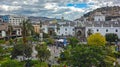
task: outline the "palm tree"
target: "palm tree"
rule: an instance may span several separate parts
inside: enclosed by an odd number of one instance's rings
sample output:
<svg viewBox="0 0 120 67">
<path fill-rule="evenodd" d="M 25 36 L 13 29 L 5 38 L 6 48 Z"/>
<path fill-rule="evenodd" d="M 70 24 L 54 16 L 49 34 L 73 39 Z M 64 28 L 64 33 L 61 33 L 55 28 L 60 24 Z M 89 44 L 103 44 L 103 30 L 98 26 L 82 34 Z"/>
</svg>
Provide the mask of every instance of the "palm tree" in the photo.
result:
<svg viewBox="0 0 120 67">
<path fill-rule="evenodd" d="M 13 28 L 10 24 L 8 27 L 8 35 L 11 36 L 12 34 Z"/>
<path fill-rule="evenodd" d="M 8 29 L 7 34 L 9 37 L 12 35 L 13 29 L 12 25 L 8 25 Z"/>
<path fill-rule="evenodd" d="M 31 35 L 31 34 L 33 31 L 33 27 L 31 23 L 30 24 L 30 20 L 23 20 L 22 24 L 21 22 L 22 35 L 23 39 L 23 43 L 26 44 L 27 40 L 27 36 Z"/>
</svg>

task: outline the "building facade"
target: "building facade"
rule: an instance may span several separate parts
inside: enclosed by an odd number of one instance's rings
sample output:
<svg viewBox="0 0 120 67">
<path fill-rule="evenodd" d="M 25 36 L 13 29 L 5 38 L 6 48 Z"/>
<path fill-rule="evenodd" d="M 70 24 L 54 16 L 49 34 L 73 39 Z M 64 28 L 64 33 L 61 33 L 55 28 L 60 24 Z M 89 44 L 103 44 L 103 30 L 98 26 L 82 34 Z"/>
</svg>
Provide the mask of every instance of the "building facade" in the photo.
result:
<svg viewBox="0 0 120 67">
<path fill-rule="evenodd" d="M 23 20 L 27 20 L 28 18 L 24 16 L 14 15 L 4 15 L 0 17 L 3 19 L 3 22 L 7 22 L 11 24 L 13 26 L 19 26 L 21 22 L 22 24 Z"/>
<path fill-rule="evenodd" d="M 50 35 L 54 34 L 53 35 L 56 34 L 54 35 L 61 36 L 74 36 L 75 34 L 75 24 L 72 22 L 59 22 L 57 23 L 50 23 L 46 25 L 43 25 L 42 29 L 43 27 L 43 32 L 48 33 Z"/>
<path fill-rule="evenodd" d="M 110 20 L 106 20 L 106 16 L 100 13 L 101 12 L 96 12 L 94 16 L 93 15 L 94 20 L 92 21 L 78 21 L 80 26 L 81 24 L 82 26 L 80 27 L 85 27 L 85 37 L 87 38 L 88 37 L 90 33 L 100 33 L 104 36 L 108 33 L 113 33 L 117 34 L 120 39 L 120 16 L 119 18 L 115 18 Z"/>
<path fill-rule="evenodd" d="M 6 23 L 0 23 L 0 39 L 7 37 L 8 25 L 10 24 Z"/>
</svg>

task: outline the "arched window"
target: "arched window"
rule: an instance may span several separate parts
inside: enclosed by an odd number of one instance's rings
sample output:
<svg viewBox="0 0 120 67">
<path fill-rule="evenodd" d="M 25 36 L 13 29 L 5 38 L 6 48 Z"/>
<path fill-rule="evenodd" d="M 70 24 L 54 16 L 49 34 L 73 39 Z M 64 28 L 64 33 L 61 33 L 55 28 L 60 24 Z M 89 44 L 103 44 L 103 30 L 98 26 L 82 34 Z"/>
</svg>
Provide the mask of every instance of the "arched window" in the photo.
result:
<svg viewBox="0 0 120 67">
<path fill-rule="evenodd" d="M 106 29 L 106 32 L 108 32 L 108 29 Z"/>
<path fill-rule="evenodd" d="M 77 36 L 81 36 L 82 35 L 82 31 L 79 30 L 77 33 Z"/>
<path fill-rule="evenodd" d="M 99 32 L 99 29 L 97 29 L 97 32 Z"/>
<path fill-rule="evenodd" d="M 116 29 L 115 32 L 118 32 L 118 29 Z"/>
</svg>

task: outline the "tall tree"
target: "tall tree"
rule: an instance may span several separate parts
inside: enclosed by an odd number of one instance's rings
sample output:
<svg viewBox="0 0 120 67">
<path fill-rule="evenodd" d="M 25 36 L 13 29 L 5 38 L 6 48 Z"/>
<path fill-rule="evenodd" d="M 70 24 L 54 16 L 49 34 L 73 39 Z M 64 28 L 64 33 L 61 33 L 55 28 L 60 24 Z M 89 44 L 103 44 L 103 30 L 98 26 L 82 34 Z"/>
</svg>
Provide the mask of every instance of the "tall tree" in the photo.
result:
<svg viewBox="0 0 120 67">
<path fill-rule="evenodd" d="M 8 25 L 8 29 L 7 34 L 9 36 L 11 36 L 13 31 L 13 26 L 12 25 Z"/>
<path fill-rule="evenodd" d="M 93 45 L 92 46 L 90 45 L 79 45 L 75 47 L 76 48 L 71 49 L 70 54 L 69 52 L 70 55 L 66 57 L 67 56 L 63 56 L 67 58 L 67 63 L 71 65 L 73 67 L 93 67 L 91 66 L 100 67 L 113 67 L 113 62 L 117 61 L 116 60 L 114 56 L 112 55 L 110 54 L 112 54 L 110 50 L 106 50 L 108 49 L 103 46 L 99 46 Z"/>
<path fill-rule="evenodd" d="M 23 39 L 23 43 L 26 44 L 27 40 L 26 37 L 30 35 L 31 35 L 31 34 L 33 31 L 33 27 L 31 23 L 30 24 L 30 20 L 25 20 L 21 23 L 22 35 Z"/>
<path fill-rule="evenodd" d="M 105 36 L 107 41 L 110 42 L 114 42 L 118 41 L 118 35 L 114 33 L 107 33 Z"/>
<path fill-rule="evenodd" d="M 79 40 L 78 39 L 74 37 L 70 37 L 69 39 L 68 37 L 69 44 L 73 47 L 77 46 L 75 45 L 78 44 Z"/>
<path fill-rule="evenodd" d="M 99 45 L 97 46 L 105 45 L 106 44 L 106 40 L 104 36 L 103 37 L 100 33 L 96 33 L 91 35 L 87 38 L 87 41 L 90 46 L 91 45 Z"/>
<path fill-rule="evenodd" d="M 36 49 L 38 52 L 37 58 L 38 57 L 40 61 L 41 62 L 46 61 L 50 56 L 50 51 L 48 50 L 46 45 L 44 44 L 40 44 L 42 45 L 38 45 L 37 44 Z"/>
<path fill-rule="evenodd" d="M 24 56 L 28 58 L 31 57 L 32 50 L 30 45 L 26 45 L 18 44 L 16 46 L 15 44 L 11 53 L 13 59 L 17 57 L 18 56 Z"/>
</svg>

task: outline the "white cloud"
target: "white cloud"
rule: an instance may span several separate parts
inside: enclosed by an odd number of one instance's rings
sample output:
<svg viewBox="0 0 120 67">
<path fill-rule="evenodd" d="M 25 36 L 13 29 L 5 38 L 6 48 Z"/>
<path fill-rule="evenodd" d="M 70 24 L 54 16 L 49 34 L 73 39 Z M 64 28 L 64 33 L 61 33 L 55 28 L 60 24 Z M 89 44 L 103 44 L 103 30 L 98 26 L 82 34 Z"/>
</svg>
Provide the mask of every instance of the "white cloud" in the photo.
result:
<svg viewBox="0 0 120 67">
<path fill-rule="evenodd" d="M 84 10 L 80 8 L 70 7 L 69 7 L 71 10 L 77 12 L 75 11 L 80 12 L 84 12 Z"/>
<path fill-rule="evenodd" d="M 110 1 L 106 0 L 1 0 L 0 5 L 0 10 L 3 15 L 3 13 L 8 14 L 13 14 L 11 13 L 18 14 L 23 14 L 27 15 L 40 16 L 52 17 L 55 18 L 53 17 L 61 18 L 59 17 L 63 16 L 67 19 L 71 19 L 69 20 L 73 19 L 71 20 L 78 18 L 83 14 L 89 11 L 91 11 L 97 8 L 107 6 L 107 5 L 110 6 L 119 5 L 120 7 L 120 1 L 118 0 L 108 0 Z M 82 8 L 70 7 L 65 6 L 70 3 L 84 3 L 88 4 L 88 8 Z"/>
<path fill-rule="evenodd" d="M 10 11 L 17 10 L 21 8 L 21 6 L 12 6 L 4 5 L 0 5 L 0 8 L 5 11 Z"/>
<path fill-rule="evenodd" d="M 56 3 L 46 3 L 44 8 L 49 9 L 53 9 L 58 6 L 57 5 Z"/>
</svg>

